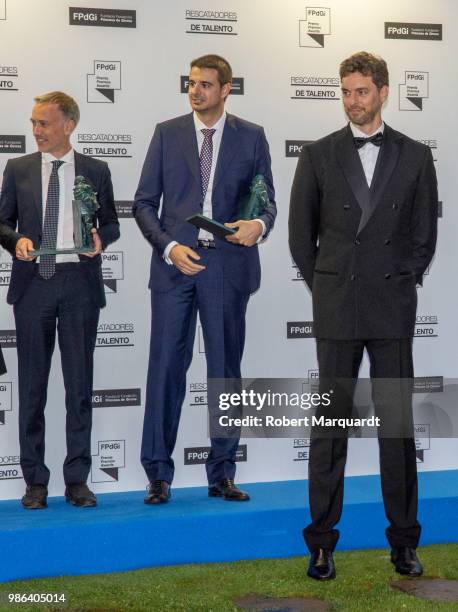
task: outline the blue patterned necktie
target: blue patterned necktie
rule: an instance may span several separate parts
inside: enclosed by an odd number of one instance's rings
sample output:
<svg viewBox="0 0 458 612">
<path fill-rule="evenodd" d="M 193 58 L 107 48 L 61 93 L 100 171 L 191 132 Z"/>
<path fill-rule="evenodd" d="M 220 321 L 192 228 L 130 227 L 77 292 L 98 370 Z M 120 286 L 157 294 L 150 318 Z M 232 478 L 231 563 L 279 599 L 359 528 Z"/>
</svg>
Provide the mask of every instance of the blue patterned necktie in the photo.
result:
<svg viewBox="0 0 458 612">
<path fill-rule="evenodd" d="M 212 139 L 215 129 L 202 129 L 201 131 L 204 136 L 204 140 L 201 148 L 200 157 L 200 167 L 202 191 L 202 197 L 204 201 L 207 190 L 211 171 L 213 154 L 213 144 Z"/>
<path fill-rule="evenodd" d="M 52 171 L 49 181 L 44 222 L 43 227 L 43 235 L 41 245 L 42 249 L 56 249 L 59 212 L 59 184 L 58 169 L 64 162 L 60 160 L 54 160 L 52 163 Z M 50 278 L 55 274 L 56 254 L 41 255 L 39 263 L 39 273 L 45 280 Z"/>
</svg>

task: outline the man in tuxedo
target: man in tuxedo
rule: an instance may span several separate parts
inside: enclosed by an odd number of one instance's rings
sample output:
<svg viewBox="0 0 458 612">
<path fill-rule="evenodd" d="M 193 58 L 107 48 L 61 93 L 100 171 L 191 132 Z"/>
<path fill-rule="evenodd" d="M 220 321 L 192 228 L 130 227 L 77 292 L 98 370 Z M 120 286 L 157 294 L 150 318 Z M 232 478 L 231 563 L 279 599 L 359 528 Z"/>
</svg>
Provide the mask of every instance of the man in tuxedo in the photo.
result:
<svg viewBox="0 0 458 612">
<path fill-rule="evenodd" d="M 382 121 L 381 109 L 388 95 L 388 70 L 384 59 L 361 51 L 342 62 L 340 72 L 343 105 L 350 122 L 346 127 L 304 147 L 298 162 L 291 195 L 289 230 L 291 252 L 312 294 L 314 323 L 320 379 L 328 382 L 343 380 L 349 405 L 339 407 L 351 411 L 352 396 L 364 350 L 368 351 L 375 409 L 381 417 L 379 436 L 381 482 L 386 515 L 390 522 L 386 532 L 392 550 L 391 559 L 399 573 L 416 577 L 423 572 L 416 554 L 421 529 L 417 519 L 417 481 L 410 385 L 413 377 L 412 348 L 417 299 L 416 288 L 433 255 L 436 241 L 438 207 L 436 175 L 430 148 L 392 129 Z M 309 462 L 309 493 L 312 522 L 303 532 L 311 554 L 308 576 L 322 580 L 335 578 L 335 571 L 332 553 L 340 536 L 336 527 L 341 515 L 343 500 L 343 484 L 348 438 L 326 436 L 323 432 L 313 431 Z M 388 399 L 386 389 L 396 390 Z"/>
<path fill-rule="evenodd" d="M 74 99 L 62 92 L 51 92 L 35 98 L 31 121 L 38 152 L 9 160 L 5 168 L 0 202 L 1 244 L 14 256 L 7 302 L 13 304 L 16 327 L 18 359 L 20 460 L 27 487 L 21 504 L 28 509 L 47 508 L 47 487 L 50 474 L 45 462 L 45 426 L 44 413 L 47 396 L 47 385 L 57 329 L 66 397 L 66 429 L 67 455 L 63 467 L 66 499 L 74 505 L 87 507 L 96 505 L 96 498 L 86 485 L 91 463 L 91 448 L 93 359 L 100 308 L 105 305 L 100 252 L 119 237 L 119 225 L 115 209 L 110 173 L 106 163 L 80 154 L 73 150 L 70 137 L 79 120 L 79 109 Z M 43 255 L 37 258 L 31 252 L 35 249 L 67 249 L 73 247 L 73 189 L 76 176 L 82 176 L 96 194 L 100 206 L 97 211 L 97 227 L 92 229 L 94 251 L 79 256 L 75 254 Z"/>
<path fill-rule="evenodd" d="M 174 472 L 173 454 L 181 410 L 186 390 L 186 373 L 191 362 L 198 311 L 204 336 L 208 378 L 239 378 L 245 335 L 245 314 L 250 294 L 258 289 L 260 282 L 260 266 L 257 242 L 266 237 L 273 226 L 276 214 L 268 145 L 262 128 L 225 112 L 225 102 L 231 88 L 232 70 L 227 61 L 216 55 L 207 55 L 192 61 L 189 79 L 189 99 L 193 113 L 157 124 L 144 164 L 134 204 L 134 215 L 141 230 L 153 248 L 150 277 L 152 315 L 150 351 L 141 459 L 150 483 L 145 504 L 167 503 Z M 232 437 L 213 437 L 206 465 L 210 496 L 232 501 L 246 501 L 250 497 L 234 484 L 236 450 L 239 439 L 236 432 Z M 259 173 L 265 177 L 270 203 L 256 220 L 239 220 L 239 200 L 248 194 L 252 180 Z M 199 212 L 238 231 L 225 239 L 196 228 L 185 219 Z M 217 410 L 209 394 L 210 415 Z"/>
</svg>

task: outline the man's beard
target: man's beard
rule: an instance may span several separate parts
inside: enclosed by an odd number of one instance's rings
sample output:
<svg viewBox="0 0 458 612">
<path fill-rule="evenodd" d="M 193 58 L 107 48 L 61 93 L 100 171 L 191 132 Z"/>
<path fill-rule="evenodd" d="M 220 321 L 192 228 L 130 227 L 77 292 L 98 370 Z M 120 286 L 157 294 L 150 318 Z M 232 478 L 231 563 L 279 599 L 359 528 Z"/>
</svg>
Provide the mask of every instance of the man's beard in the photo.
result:
<svg viewBox="0 0 458 612">
<path fill-rule="evenodd" d="M 372 122 L 376 115 L 377 115 L 378 109 L 375 109 L 371 111 L 365 111 L 361 114 L 357 115 L 356 117 L 352 117 L 351 110 L 346 111 L 347 116 L 354 125 L 361 126 L 365 125 Z"/>
</svg>

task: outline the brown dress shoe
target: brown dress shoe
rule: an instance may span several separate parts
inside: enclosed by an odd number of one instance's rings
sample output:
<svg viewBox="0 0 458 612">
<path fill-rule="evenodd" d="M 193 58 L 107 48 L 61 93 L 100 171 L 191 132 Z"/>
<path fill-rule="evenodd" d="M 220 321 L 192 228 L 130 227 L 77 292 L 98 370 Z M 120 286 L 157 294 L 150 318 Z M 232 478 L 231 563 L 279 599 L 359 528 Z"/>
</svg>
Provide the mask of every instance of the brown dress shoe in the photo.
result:
<svg viewBox="0 0 458 612">
<path fill-rule="evenodd" d="M 217 483 L 209 486 L 208 489 L 208 495 L 211 497 L 222 497 L 228 501 L 247 501 L 250 499 L 249 495 L 245 492 L 241 490 L 234 484 L 234 480 L 230 479 L 223 479 Z"/>
<path fill-rule="evenodd" d="M 73 505 L 79 507 L 93 507 L 97 505 L 96 497 L 92 491 L 90 491 L 86 483 L 79 483 L 75 484 L 67 484 L 65 491 L 65 499 Z"/>
<path fill-rule="evenodd" d="M 159 504 L 168 502 L 171 496 L 170 488 L 170 484 L 168 482 L 161 480 L 156 480 L 149 484 L 148 491 L 148 495 L 144 499 L 144 503 L 151 505 Z"/>
<path fill-rule="evenodd" d="M 41 484 L 35 484 L 26 487 L 26 491 L 21 501 L 23 507 L 27 509 L 43 509 L 47 508 L 47 499 L 48 491 L 46 486 Z"/>
</svg>

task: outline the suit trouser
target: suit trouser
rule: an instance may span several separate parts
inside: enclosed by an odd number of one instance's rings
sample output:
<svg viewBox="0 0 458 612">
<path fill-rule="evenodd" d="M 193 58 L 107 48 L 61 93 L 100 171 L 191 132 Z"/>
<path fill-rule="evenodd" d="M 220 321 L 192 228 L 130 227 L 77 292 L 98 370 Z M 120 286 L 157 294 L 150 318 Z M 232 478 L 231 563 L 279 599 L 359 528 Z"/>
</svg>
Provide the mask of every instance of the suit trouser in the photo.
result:
<svg viewBox="0 0 458 612">
<path fill-rule="evenodd" d="M 191 363 L 195 336 L 197 311 L 201 322 L 206 355 L 208 379 L 241 378 L 240 365 L 243 353 L 245 336 L 245 317 L 249 294 L 239 292 L 224 277 L 223 254 L 217 249 L 197 249 L 202 259 L 198 262 L 207 268 L 193 276 L 183 276 L 180 283 L 167 292 L 151 291 L 152 322 L 141 458 L 142 464 L 150 481 L 158 479 L 171 483 L 174 475 L 174 463 L 172 456 L 176 441 L 182 404 L 186 394 L 186 373 Z M 239 440 L 239 435 L 221 438 L 211 438 L 211 450 L 205 464 L 209 483 L 213 484 L 224 478 L 234 478 L 236 452 Z M 208 394 L 208 408 L 213 415 L 218 409 Z M 190 441 L 192 432 L 188 432 L 187 437 Z"/>
<path fill-rule="evenodd" d="M 413 377 L 412 339 L 363 340 L 345 341 L 317 339 L 317 347 L 320 381 L 329 386 L 336 378 L 346 382 L 345 399 L 340 398 L 340 416 L 349 416 L 352 409 L 353 392 L 365 346 L 369 354 L 373 401 L 376 414 L 381 417 L 383 431 L 379 433 L 379 449 L 381 482 L 385 512 L 390 524 L 385 532 L 391 547 L 416 547 L 419 540 L 421 528 L 417 520 L 417 502 L 418 494 L 415 445 L 413 434 L 411 395 L 411 381 Z M 344 475 L 347 451 L 347 437 L 324 437 L 318 430 L 312 435 L 309 459 L 309 495 L 312 523 L 304 529 L 304 540 L 311 551 L 321 548 L 335 549 L 340 533 L 335 527 L 340 519 L 343 505 Z M 325 409 L 320 413 L 327 417 Z"/>
<path fill-rule="evenodd" d="M 46 281 L 36 273 L 23 295 L 14 306 L 17 335 L 19 390 L 19 427 L 21 466 L 26 484 L 48 484 L 50 473 L 45 463 L 45 419 L 44 414 L 47 398 L 47 387 L 56 334 L 56 322 L 65 390 L 67 455 L 63 467 L 65 484 L 86 482 L 91 464 L 92 391 L 93 377 L 93 354 L 95 346 L 100 308 L 95 300 L 86 275 L 78 263 L 58 265 L 54 276 Z"/>
</svg>

